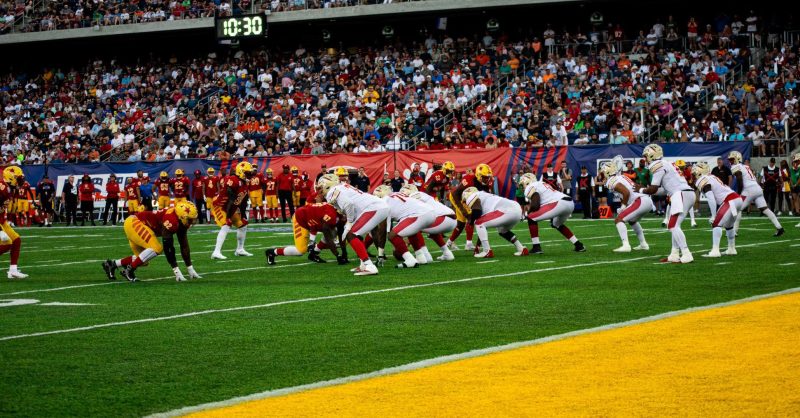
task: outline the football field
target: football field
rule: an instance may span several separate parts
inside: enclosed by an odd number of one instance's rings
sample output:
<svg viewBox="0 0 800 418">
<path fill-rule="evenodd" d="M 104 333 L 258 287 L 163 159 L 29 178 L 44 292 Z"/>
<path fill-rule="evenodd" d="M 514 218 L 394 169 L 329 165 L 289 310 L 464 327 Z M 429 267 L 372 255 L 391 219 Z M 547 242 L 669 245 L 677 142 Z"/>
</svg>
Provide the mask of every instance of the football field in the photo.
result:
<svg viewBox="0 0 800 418">
<path fill-rule="evenodd" d="M 491 231 L 496 259 L 478 261 L 464 250 L 455 252 L 457 259 L 405 270 L 384 266 L 378 276 L 355 277 L 343 265 L 310 263 L 305 257 L 280 257 L 276 266 L 267 266 L 262 252 L 268 247 L 292 244 L 290 228 L 285 225 L 253 224 L 249 230 L 246 247 L 255 257 L 233 257 L 235 234 L 230 234 L 223 252 L 229 260 L 213 261 L 209 258 L 218 229 L 199 225 L 190 231 L 193 261 L 202 279 L 176 283 L 163 255 L 136 271 L 140 282 L 107 281 L 101 267 L 102 260 L 127 256 L 130 251 L 121 227 L 49 228 L 19 228 L 23 241 L 20 267 L 29 279 L 0 281 L 0 416 L 144 416 L 265 392 L 348 377 L 437 358 L 613 324 L 694 307 L 701 307 L 800 287 L 800 230 L 796 218 L 781 218 L 787 233 L 777 239 L 767 218 L 745 218 L 737 240 L 738 256 L 709 259 L 701 257 L 710 248 L 711 234 L 706 218 L 698 218 L 699 229 L 684 227 L 696 261 L 688 265 L 660 264 L 659 259 L 669 254 L 670 236 L 658 218 L 644 219 L 650 251 L 613 254 L 620 241 L 612 221 L 571 220 L 567 224 L 588 249 L 585 253 L 573 253 L 571 244 L 553 229 L 541 227 L 544 254 L 513 258 L 513 248 Z M 522 223 L 514 231 L 529 248 L 528 228 Z M 4 255 L 0 266 L 4 274 L 9 260 Z"/>
</svg>

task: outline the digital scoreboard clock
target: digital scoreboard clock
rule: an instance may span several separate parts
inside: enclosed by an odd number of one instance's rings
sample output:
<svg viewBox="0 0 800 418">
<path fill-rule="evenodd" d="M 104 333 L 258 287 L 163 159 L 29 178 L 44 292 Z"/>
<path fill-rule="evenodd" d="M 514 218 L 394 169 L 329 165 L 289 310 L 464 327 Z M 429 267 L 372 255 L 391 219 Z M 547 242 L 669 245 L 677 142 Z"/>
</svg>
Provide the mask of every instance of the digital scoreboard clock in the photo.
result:
<svg viewBox="0 0 800 418">
<path fill-rule="evenodd" d="M 217 17 L 215 24 L 218 39 L 234 40 L 250 38 L 266 37 L 267 31 L 267 27 L 266 16 L 262 14 L 256 14 L 252 15 L 245 15 L 225 17 Z"/>
</svg>

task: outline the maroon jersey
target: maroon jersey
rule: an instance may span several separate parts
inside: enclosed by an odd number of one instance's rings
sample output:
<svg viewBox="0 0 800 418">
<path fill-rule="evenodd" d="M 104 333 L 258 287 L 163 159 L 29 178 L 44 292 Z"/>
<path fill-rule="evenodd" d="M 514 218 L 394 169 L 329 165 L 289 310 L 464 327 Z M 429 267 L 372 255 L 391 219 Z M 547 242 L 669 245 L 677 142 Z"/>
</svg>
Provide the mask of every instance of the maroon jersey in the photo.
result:
<svg viewBox="0 0 800 418">
<path fill-rule="evenodd" d="M 176 233 L 181 225 L 173 207 L 168 209 L 153 211 L 146 211 L 140 212 L 134 215 L 143 223 L 155 233 L 155 235 L 160 237 L 167 233 L 173 234 Z"/>
<path fill-rule="evenodd" d="M 229 197 L 229 191 L 233 191 L 235 198 L 234 204 L 239 205 L 248 194 L 247 184 L 234 175 L 230 175 L 223 178 L 220 184 L 218 192 L 213 202 L 215 206 L 224 207 L 227 205 Z"/>
<path fill-rule="evenodd" d="M 125 187 L 126 200 L 131 200 L 140 201 L 140 195 L 139 182 L 134 179 Z"/>
<path fill-rule="evenodd" d="M 189 192 L 190 182 L 187 177 L 177 177 L 170 180 L 170 187 L 172 188 L 173 192 L 175 198 L 186 198 Z"/>
<path fill-rule="evenodd" d="M 203 179 L 205 187 L 204 193 L 206 198 L 215 198 L 218 193 L 220 177 L 212 176 L 208 176 Z"/>
<path fill-rule="evenodd" d="M 154 183 L 155 186 L 158 192 L 158 196 L 162 196 L 169 197 L 170 195 L 170 180 L 163 180 L 159 178 Z"/>
<path fill-rule="evenodd" d="M 192 181 L 191 186 L 192 184 L 192 196 L 193 200 L 198 200 L 204 198 L 204 190 L 203 192 L 204 179 L 201 177 L 195 177 Z"/>
<path fill-rule="evenodd" d="M 449 184 L 449 180 L 445 174 L 443 170 L 437 170 L 430 176 L 426 183 L 424 187 L 424 191 L 431 190 L 432 196 L 435 196 L 439 192 L 446 189 Z"/>
<path fill-rule="evenodd" d="M 333 206 L 327 203 L 315 203 L 302 206 L 295 211 L 295 220 L 297 224 L 306 229 L 311 233 L 315 234 L 321 230 L 323 226 L 327 225 L 332 228 L 335 228 L 337 223 L 337 213 Z"/>
</svg>

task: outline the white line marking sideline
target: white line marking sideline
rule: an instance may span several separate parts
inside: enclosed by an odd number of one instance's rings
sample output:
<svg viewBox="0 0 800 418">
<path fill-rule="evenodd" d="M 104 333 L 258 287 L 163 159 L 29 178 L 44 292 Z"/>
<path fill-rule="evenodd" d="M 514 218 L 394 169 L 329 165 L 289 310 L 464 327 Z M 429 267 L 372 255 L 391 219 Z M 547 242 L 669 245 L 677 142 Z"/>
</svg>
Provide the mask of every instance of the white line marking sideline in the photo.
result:
<svg viewBox="0 0 800 418">
<path fill-rule="evenodd" d="M 219 313 L 269 308 L 277 306 L 338 299 L 398 291 L 469 282 L 487 279 L 509 277 L 542 272 L 610 264 L 619 264 L 651 258 L 654 256 L 646 256 L 628 259 L 605 261 L 553 267 L 482 276 L 402 286 L 364 291 L 316 297 L 279 301 L 264 304 L 205 310 L 173 315 L 116 322 L 65 329 L 0 337 L 0 341 L 4 341 L 41 336 L 69 333 L 105 328 L 170 320 Z"/>
<path fill-rule="evenodd" d="M 291 387 L 267 391 L 221 401 L 203 404 L 150 415 L 145 418 L 158 418 L 173 417 L 206 410 L 221 408 L 251 401 L 287 395 L 310 390 L 360 381 L 372 378 L 416 370 L 446 363 L 483 356 L 490 354 L 562 340 L 573 337 L 657 321 L 691 313 L 726 307 L 765 299 L 800 292 L 800 288 L 792 288 L 781 291 L 735 300 L 708 305 L 677 310 L 646 317 L 584 329 L 536 339 L 468 351 L 456 354 L 442 356 L 362 374 L 350 376 Z"/>
</svg>

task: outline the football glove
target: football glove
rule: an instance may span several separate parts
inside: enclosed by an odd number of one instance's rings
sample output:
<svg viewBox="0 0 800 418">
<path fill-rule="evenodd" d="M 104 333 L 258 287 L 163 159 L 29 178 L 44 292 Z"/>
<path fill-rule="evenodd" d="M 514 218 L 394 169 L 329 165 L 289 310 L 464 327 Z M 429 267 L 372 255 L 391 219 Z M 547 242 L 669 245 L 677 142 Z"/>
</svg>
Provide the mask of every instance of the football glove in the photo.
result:
<svg viewBox="0 0 800 418">
<path fill-rule="evenodd" d="M 5 241 L 10 241 L 10 238 L 8 234 L 4 231 L 0 230 L 0 241 L 7 242 Z"/>
<path fill-rule="evenodd" d="M 179 267 L 174 267 L 173 269 L 173 273 L 174 271 L 176 281 L 180 282 L 185 281 L 186 281 L 186 279 L 180 270 Z"/>
<path fill-rule="evenodd" d="M 232 222 L 233 223 L 231 218 L 227 218 L 226 221 L 226 225 L 230 227 L 232 226 Z"/>
<path fill-rule="evenodd" d="M 247 219 L 242 218 L 240 222 L 241 222 L 241 224 L 240 228 L 246 227 L 249 223 Z"/>
<path fill-rule="evenodd" d="M 202 277 L 196 271 L 193 266 L 188 266 L 187 269 L 189 276 L 190 279 L 201 279 Z"/>
<path fill-rule="evenodd" d="M 311 261 L 318 263 L 325 263 L 326 261 L 320 257 L 320 253 L 319 252 L 314 250 L 310 250 L 308 255 L 308 259 Z"/>
<path fill-rule="evenodd" d="M 385 256 L 378 256 L 375 264 L 380 267 L 383 267 L 387 259 L 388 258 L 384 255 Z"/>
</svg>

